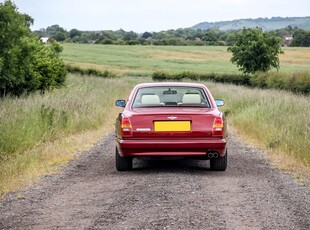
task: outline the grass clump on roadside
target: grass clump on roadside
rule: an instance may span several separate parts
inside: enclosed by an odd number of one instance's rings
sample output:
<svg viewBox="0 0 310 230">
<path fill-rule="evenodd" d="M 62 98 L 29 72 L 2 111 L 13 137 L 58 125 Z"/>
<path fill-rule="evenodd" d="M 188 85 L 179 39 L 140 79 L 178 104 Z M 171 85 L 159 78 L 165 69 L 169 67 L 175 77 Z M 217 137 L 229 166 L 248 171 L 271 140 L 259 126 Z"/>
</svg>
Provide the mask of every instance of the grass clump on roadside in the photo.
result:
<svg viewBox="0 0 310 230">
<path fill-rule="evenodd" d="M 68 80 L 67 87 L 42 94 L 37 93 L 27 97 L 13 98 L 8 97 L 0 99 L 0 195 L 19 185 L 14 184 L 18 178 L 19 183 L 24 183 L 25 178 L 24 172 L 30 169 L 34 169 L 47 162 L 51 151 L 46 152 L 44 157 L 38 149 L 42 148 L 46 145 L 53 147 L 49 143 L 61 141 L 69 136 L 83 133 L 105 127 L 110 132 L 112 131 L 114 119 L 117 113 L 117 109 L 114 105 L 116 99 L 128 96 L 130 89 L 134 83 L 117 78 L 112 79 L 108 78 L 84 77 L 76 75 L 69 75 Z M 51 156 L 59 161 L 67 156 L 62 156 L 63 150 L 58 152 L 59 156 Z M 63 146 L 64 149 L 68 148 Z"/>
<path fill-rule="evenodd" d="M 310 119 L 309 115 L 310 101 L 308 95 L 298 95 L 288 92 L 277 90 L 270 90 L 254 89 L 240 86 L 216 84 L 209 82 L 203 82 L 209 87 L 216 98 L 221 98 L 225 100 L 225 105 L 224 110 L 228 117 L 229 123 L 239 131 L 243 135 L 257 144 L 262 147 L 278 153 L 281 153 L 295 159 L 308 167 L 310 166 L 310 156 L 309 152 L 310 146 Z"/>
</svg>

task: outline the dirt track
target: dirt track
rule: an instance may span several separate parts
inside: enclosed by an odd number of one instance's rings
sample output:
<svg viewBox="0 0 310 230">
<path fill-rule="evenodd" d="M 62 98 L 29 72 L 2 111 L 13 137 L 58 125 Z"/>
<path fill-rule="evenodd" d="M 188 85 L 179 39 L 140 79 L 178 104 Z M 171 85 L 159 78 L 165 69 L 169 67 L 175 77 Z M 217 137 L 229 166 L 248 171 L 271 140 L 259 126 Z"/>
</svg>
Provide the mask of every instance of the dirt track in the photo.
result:
<svg viewBox="0 0 310 230">
<path fill-rule="evenodd" d="M 134 166 L 135 170 L 131 172 L 119 172 L 115 171 L 113 138 L 111 134 L 91 150 L 82 154 L 80 158 L 64 168 L 61 174 L 45 177 L 39 185 L 33 188 L 8 195 L 0 205 L 0 229 L 310 229 L 310 191 L 284 174 L 274 169 L 265 161 L 263 153 L 238 141 L 235 137 L 230 137 L 229 148 L 229 164 L 226 172 L 210 172 L 208 161 L 150 161 L 134 160 Z M 17 194 L 22 194 L 26 199 L 17 199 Z"/>
</svg>

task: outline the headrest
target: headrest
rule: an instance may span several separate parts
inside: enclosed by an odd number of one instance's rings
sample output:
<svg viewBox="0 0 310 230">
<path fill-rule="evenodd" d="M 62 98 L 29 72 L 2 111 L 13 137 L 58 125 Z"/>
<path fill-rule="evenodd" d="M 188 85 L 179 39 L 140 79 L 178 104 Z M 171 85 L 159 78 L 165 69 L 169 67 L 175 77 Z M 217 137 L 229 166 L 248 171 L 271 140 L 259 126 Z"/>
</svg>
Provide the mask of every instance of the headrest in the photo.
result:
<svg viewBox="0 0 310 230">
<path fill-rule="evenodd" d="M 141 102 L 141 104 L 160 104 L 160 100 L 158 95 L 142 95 Z"/>
<path fill-rule="evenodd" d="M 201 102 L 201 98 L 199 94 L 185 94 L 182 99 L 182 103 L 185 104 L 200 104 Z"/>
</svg>

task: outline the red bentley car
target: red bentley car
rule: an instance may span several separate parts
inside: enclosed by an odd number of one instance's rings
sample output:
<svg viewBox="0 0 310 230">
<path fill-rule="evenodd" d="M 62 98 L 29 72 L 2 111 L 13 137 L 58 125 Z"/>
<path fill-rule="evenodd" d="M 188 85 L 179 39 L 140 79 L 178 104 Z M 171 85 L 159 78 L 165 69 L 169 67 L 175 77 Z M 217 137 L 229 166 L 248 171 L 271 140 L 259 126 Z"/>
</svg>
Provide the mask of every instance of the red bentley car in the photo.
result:
<svg viewBox="0 0 310 230">
<path fill-rule="evenodd" d="M 132 166 L 133 158 L 140 157 L 153 157 L 190 158 L 206 160 L 210 160 L 210 164 L 211 170 L 220 171 L 225 171 L 227 166 L 227 127 L 226 120 L 223 113 L 219 111 L 217 107 L 225 104 L 222 100 L 215 100 L 206 86 L 202 84 L 188 83 L 146 83 L 136 85 L 132 91 L 128 100 L 117 100 L 116 105 L 125 109 L 118 116 L 116 120 L 116 170 L 121 171 L 132 170 Z"/>
</svg>

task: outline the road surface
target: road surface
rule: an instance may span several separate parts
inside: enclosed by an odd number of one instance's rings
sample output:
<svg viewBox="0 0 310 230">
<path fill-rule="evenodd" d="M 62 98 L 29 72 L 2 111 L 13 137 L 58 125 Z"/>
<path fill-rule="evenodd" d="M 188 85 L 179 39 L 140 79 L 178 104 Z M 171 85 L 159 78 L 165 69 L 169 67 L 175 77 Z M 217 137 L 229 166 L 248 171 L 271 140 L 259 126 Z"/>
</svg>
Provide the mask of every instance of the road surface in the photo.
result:
<svg viewBox="0 0 310 230">
<path fill-rule="evenodd" d="M 182 161 L 156 161 L 134 160 L 134 170 L 130 172 L 117 172 L 115 168 L 113 135 L 110 135 L 88 151 L 79 155 L 79 159 L 72 162 L 57 175 L 44 176 L 39 184 L 35 187 L 7 195 L 4 200 L 0 202 L 0 229 L 130 229 L 281 229 L 310 229 L 310 192 L 308 188 L 293 180 L 290 176 L 272 168 L 266 160 L 264 153 L 244 143 L 236 137 L 231 136 L 229 142 L 228 169 L 224 172 L 213 172 L 209 170 L 209 162 L 192 160 Z"/>
</svg>

